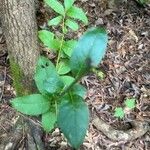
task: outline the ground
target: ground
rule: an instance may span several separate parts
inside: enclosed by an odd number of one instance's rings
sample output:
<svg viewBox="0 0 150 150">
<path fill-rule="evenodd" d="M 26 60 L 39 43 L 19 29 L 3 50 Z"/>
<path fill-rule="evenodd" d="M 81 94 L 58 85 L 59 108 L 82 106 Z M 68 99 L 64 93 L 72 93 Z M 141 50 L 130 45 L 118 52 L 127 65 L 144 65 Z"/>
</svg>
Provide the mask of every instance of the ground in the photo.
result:
<svg viewBox="0 0 150 150">
<path fill-rule="evenodd" d="M 86 98 L 87 103 L 90 109 L 91 115 L 91 121 L 87 135 L 81 149 L 82 150 L 146 150 L 150 149 L 150 133 L 149 131 L 145 134 L 132 141 L 115 141 L 107 137 L 104 133 L 100 131 L 93 125 L 92 121 L 95 114 L 104 121 L 115 129 L 126 130 L 133 128 L 131 124 L 134 121 L 146 122 L 150 123 L 150 46 L 150 6 L 141 7 L 134 1 L 129 1 L 120 3 L 116 6 L 112 6 L 103 7 L 99 0 L 93 0 L 89 1 L 85 0 L 81 0 L 76 3 L 86 11 L 89 19 L 89 27 L 94 26 L 104 26 L 107 28 L 109 35 L 109 42 L 106 56 L 98 69 L 98 70 L 103 72 L 103 77 L 100 78 L 92 73 L 82 79 L 82 84 L 87 87 L 88 91 Z M 9 59 L 2 30 L 0 26 L 0 144 L 3 137 L 7 137 L 14 125 L 18 114 L 9 106 L 9 100 L 16 95 L 13 88 L 9 65 Z M 70 149 L 61 133 L 57 129 L 52 133 L 44 135 L 43 139 L 48 149 L 66 150 Z M 117 119 L 114 115 L 114 111 L 116 107 L 123 106 L 126 98 L 136 98 L 136 107 L 134 110 L 127 113 L 124 119 Z M 46 19 L 51 17 L 45 8 L 41 2 L 37 17 L 39 28 L 44 27 L 45 25 Z M 78 38 L 87 27 L 82 26 L 78 33 L 68 35 L 68 38 Z M 21 142 L 23 144 L 23 138 Z"/>
</svg>

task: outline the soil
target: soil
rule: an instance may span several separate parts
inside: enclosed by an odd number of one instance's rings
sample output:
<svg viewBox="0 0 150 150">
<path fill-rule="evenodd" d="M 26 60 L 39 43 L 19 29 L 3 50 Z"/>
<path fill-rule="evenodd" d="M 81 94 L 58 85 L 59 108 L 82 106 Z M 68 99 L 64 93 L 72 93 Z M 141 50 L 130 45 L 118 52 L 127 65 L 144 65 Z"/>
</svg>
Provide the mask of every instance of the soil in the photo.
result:
<svg viewBox="0 0 150 150">
<path fill-rule="evenodd" d="M 92 121 L 96 115 L 108 124 L 115 129 L 125 131 L 133 128 L 132 122 L 137 121 L 150 123 L 150 5 L 144 6 L 144 7 L 137 4 L 134 0 L 130 1 L 122 1 L 115 5 L 103 4 L 98 0 L 81 0 L 76 2 L 77 5 L 85 10 L 89 19 L 89 27 L 81 25 L 80 30 L 76 33 L 70 33 L 67 38 L 78 38 L 88 28 L 94 26 L 104 26 L 107 28 L 109 35 L 109 41 L 107 53 L 101 64 L 97 70 L 103 72 L 103 77 L 100 78 L 92 73 L 82 79 L 82 84 L 87 87 L 88 91 L 86 98 L 87 103 L 90 109 L 91 115 L 91 120 L 88 132 L 84 142 L 80 149 L 83 150 L 146 150 L 150 149 L 150 130 L 143 135 L 133 140 L 129 141 L 124 140 L 116 141 L 110 138 L 104 133 L 94 126 Z M 15 91 L 12 84 L 12 80 L 9 65 L 9 59 L 6 47 L 5 40 L 1 26 L 0 27 L 0 145 L 3 138 L 8 136 L 13 127 L 18 116 L 14 109 L 10 108 L 9 102 L 15 95 Z M 48 150 L 71 150 L 64 137 L 57 127 L 52 133 L 44 134 L 43 140 Z M 136 101 L 136 108 L 131 111 L 127 111 L 125 117 L 122 119 L 117 119 L 114 115 L 114 111 L 116 107 L 124 107 L 124 101 L 128 98 L 134 98 Z M 52 18 L 54 14 L 49 12 L 44 6 L 42 1 L 40 1 L 39 9 L 37 13 L 37 17 L 39 29 L 45 28 L 47 19 Z M 47 56 L 51 58 L 53 56 L 48 53 Z M 53 31 L 59 30 L 54 28 Z M 24 139 L 19 143 L 23 143 Z"/>
</svg>

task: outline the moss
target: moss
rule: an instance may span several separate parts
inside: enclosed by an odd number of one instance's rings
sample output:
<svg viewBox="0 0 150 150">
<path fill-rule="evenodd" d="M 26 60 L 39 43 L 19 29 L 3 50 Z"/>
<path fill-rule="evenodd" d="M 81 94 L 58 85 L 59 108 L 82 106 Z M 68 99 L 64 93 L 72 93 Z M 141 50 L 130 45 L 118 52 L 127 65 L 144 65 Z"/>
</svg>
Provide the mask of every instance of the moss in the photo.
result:
<svg viewBox="0 0 150 150">
<path fill-rule="evenodd" d="M 23 84 L 24 76 L 23 72 L 18 64 L 12 59 L 10 61 L 11 72 L 13 77 L 13 85 L 16 91 L 17 96 L 21 96 L 26 95 L 30 92 L 29 91 L 25 85 Z"/>
</svg>

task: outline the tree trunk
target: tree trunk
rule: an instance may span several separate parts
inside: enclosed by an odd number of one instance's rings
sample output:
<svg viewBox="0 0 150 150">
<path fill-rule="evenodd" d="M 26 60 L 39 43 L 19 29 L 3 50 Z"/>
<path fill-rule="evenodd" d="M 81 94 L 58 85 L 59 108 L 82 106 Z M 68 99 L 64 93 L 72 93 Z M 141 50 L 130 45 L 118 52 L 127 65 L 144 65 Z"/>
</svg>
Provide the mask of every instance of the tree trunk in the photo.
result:
<svg viewBox="0 0 150 150">
<path fill-rule="evenodd" d="M 39 56 L 38 44 L 37 35 L 37 28 L 35 10 L 35 0 L 0 0 L 0 8 L 2 5 L 2 15 L 0 15 L 2 19 L 2 23 L 5 37 L 6 39 L 7 48 L 9 55 L 10 64 L 14 85 L 17 95 L 20 96 L 25 95 L 31 93 L 35 89 L 34 86 L 33 77 L 37 60 Z M 9 134 L 7 138 L 2 140 L 0 147 L 1 149 L 10 150 L 15 150 L 19 149 L 19 146 L 23 147 L 23 145 L 19 145 L 22 143 L 22 139 L 25 139 L 25 149 L 32 150 L 44 150 L 44 146 L 41 139 L 42 132 L 40 127 L 34 124 L 34 122 L 30 121 L 32 119 L 25 119 L 20 115 L 19 118 L 13 129 Z"/>
<path fill-rule="evenodd" d="M 14 81 L 14 86 L 18 95 L 24 95 L 33 91 L 33 76 L 35 67 L 39 54 L 38 46 L 37 41 L 37 28 L 36 21 L 35 8 L 35 4 L 34 0 L 2 0 L 2 4 L 3 12 L 2 18 L 4 33 L 6 38 L 6 42 L 9 55 L 11 68 Z"/>
</svg>

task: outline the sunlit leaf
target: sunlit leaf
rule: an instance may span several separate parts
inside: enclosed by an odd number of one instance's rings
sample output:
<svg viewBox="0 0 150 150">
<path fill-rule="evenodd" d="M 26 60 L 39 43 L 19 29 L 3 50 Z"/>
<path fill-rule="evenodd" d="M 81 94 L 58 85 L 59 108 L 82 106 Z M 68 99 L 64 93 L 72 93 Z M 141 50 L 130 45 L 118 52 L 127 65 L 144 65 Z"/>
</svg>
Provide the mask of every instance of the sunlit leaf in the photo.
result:
<svg viewBox="0 0 150 150">
<path fill-rule="evenodd" d="M 48 25 L 51 26 L 56 26 L 60 24 L 62 20 L 62 16 L 58 16 L 48 21 Z"/>
<path fill-rule="evenodd" d="M 45 30 L 41 30 L 39 31 L 38 32 L 38 36 L 41 41 L 42 41 L 45 46 L 50 47 L 51 47 L 51 42 L 54 38 L 54 34 L 52 32 Z"/>
<path fill-rule="evenodd" d="M 63 5 L 59 2 L 57 1 L 59 0 L 44 0 L 44 2 L 56 12 L 64 16 L 65 15 L 65 11 Z"/>
<path fill-rule="evenodd" d="M 66 27 L 67 26 L 74 31 L 77 31 L 79 27 L 78 23 L 77 23 L 74 21 L 70 19 L 67 19 L 65 23 Z"/>
<path fill-rule="evenodd" d="M 73 4 L 75 0 L 64 0 L 65 10 L 67 11 Z"/>
<path fill-rule="evenodd" d="M 72 18 L 80 20 L 85 24 L 87 25 L 88 24 L 88 20 L 86 16 L 86 15 L 82 9 L 74 6 L 73 6 L 68 10 L 66 15 Z"/>
</svg>

